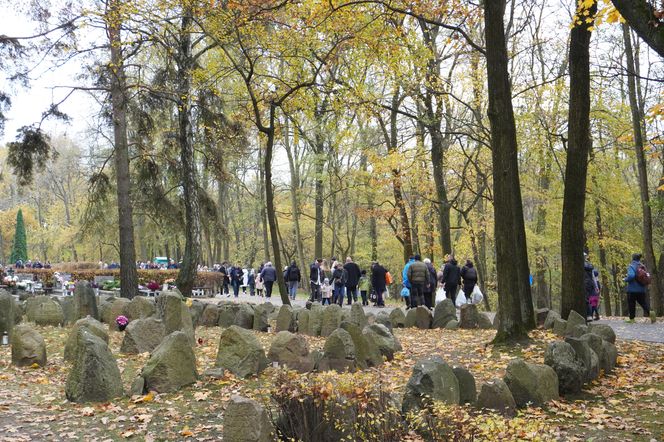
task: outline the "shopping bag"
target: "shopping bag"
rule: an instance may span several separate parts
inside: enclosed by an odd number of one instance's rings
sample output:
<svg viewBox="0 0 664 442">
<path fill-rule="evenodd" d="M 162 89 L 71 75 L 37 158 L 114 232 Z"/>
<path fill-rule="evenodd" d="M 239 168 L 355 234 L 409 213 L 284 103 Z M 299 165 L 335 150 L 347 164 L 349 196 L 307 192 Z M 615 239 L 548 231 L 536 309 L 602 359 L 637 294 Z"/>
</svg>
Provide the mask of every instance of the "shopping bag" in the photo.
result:
<svg viewBox="0 0 664 442">
<path fill-rule="evenodd" d="M 467 303 L 467 299 L 463 291 L 460 291 L 456 299 L 456 307 L 460 307 L 459 308 Z"/>
<path fill-rule="evenodd" d="M 410 296 L 410 290 L 406 287 L 404 286 L 401 291 L 401 296 L 402 298 L 406 298 Z"/>
<path fill-rule="evenodd" d="M 444 289 L 444 287 L 439 287 L 436 291 L 435 303 L 436 305 L 443 301 L 445 298 L 446 300 L 446 293 Z"/>
<path fill-rule="evenodd" d="M 472 304 L 477 304 L 481 303 L 483 299 L 483 295 L 478 285 L 476 284 L 474 288 L 471 296 L 472 298 Z"/>
</svg>

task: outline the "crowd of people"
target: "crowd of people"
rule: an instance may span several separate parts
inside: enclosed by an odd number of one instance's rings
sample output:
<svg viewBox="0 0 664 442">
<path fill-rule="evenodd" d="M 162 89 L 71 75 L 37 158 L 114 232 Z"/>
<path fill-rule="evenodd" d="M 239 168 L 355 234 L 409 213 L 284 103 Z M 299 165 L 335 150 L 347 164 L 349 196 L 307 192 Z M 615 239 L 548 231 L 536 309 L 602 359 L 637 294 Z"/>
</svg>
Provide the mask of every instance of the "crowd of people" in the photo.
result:
<svg viewBox="0 0 664 442">
<path fill-rule="evenodd" d="M 30 260 L 29 259 L 24 262 L 22 259 L 18 259 L 13 266 L 17 269 L 48 269 L 52 268 L 50 261 L 43 263 L 38 259 Z"/>
</svg>

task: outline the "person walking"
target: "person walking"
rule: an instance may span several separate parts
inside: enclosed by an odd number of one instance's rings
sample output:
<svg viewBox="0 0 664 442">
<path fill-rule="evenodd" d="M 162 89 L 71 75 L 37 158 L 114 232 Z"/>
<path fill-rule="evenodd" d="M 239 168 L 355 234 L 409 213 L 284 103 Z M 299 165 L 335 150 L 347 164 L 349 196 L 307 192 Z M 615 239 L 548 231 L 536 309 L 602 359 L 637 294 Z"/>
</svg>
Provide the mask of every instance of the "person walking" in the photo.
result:
<svg viewBox="0 0 664 442">
<path fill-rule="evenodd" d="M 424 305 L 430 309 L 433 308 L 434 294 L 437 288 L 437 276 L 436 271 L 434 267 L 429 258 L 424 258 L 424 264 L 426 265 L 428 272 L 428 277 L 423 289 L 424 297 Z"/>
<path fill-rule="evenodd" d="M 267 262 L 261 272 L 260 276 L 262 280 L 265 287 L 265 297 L 269 299 L 271 296 L 274 282 L 277 280 L 277 276 L 276 269 L 273 267 L 271 262 Z"/>
<path fill-rule="evenodd" d="M 627 269 L 627 277 L 623 280 L 628 283 L 627 288 L 627 297 L 629 318 L 626 322 L 635 323 L 636 307 L 637 302 L 643 308 L 645 318 L 651 315 L 647 297 L 647 286 L 650 282 L 650 276 L 646 268 L 641 262 L 642 255 L 637 253 L 632 255 L 632 261 Z"/>
<path fill-rule="evenodd" d="M 593 321 L 592 312 L 591 299 L 597 292 L 597 287 L 595 284 L 593 272 L 594 268 L 590 262 L 585 261 L 584 266 L 584 291 L 586 303 L 586 321 Z"/>
<path fill-rule="evenodd" d="M 346 262 L 343 267 L 347 274 L 347 280 L 345 285 L 347 297 L 347 304 L 351 305 L 352 303 L 357 301 L 357 287 L 361 274 L 361 270 L 357 263 L 353 262 L 351 257 L 347 257 Z"/>
<path fill-rule="evenodd" d="M 310 267 L 310 288 L 311 292 L 309 300 L 312 302 L 321 300 L 321 286 L 324 279 L 325 279 L 322 267 L 323 260 L 321 258 L 317 258 L 314 263 Z"/>
<path fill-rule="evenodd" d="M 465 266 L 461 270 L 460 275 L 463 280 L 463 290 L 467 300 L 471 302 L 472 298 L 472 294 L 478 279 L 477 272 L 471 260 L 467 259 Z"/>
<path fill-rule="evenodd" d="M 358 288 L 360 292 L 363 307 L 364 306 L 368 306 L 368 294 L 370 285 L 366 270 L 362 270 L 360 278 L 358 284 Z"/>
<path fill-rule="evenodd" d="M 386 291 L 386 277 L 387 269 L 381 265 L 377 260 L 371 267 L 371 284 L 376 295 L 376 299 L 375 306 L 380 307 L 384 307 L 384 302 L 383 295 Z"/>
<path fill-rule="evenodd" d="M 222 293 L 228 297 L 230 296 L 229 287 L 228 262 L 224 261 L 221 265 L 219 269 L 219 271 L 222 275 Z"/>
<path fill-rule="evenodd" d="M 254 270 L 252 266 L 248 269 L 247 282 L 249 289 L 250 296 L 255 296 L 256 286 L 256 275 Z"/>
<path fill-rule="evenodd" d="M 446 292 L 446 296 L 456 305 L 456 300 L 458 289 L 461 279 L 460 270 L 457 261 L 451 256 L 449 262 L 444 266 L 443 270 L 442 283 L 444 288 Z"/>
<path fill-rule="evenodd" d="M 288 288 L 289 296 L 291 300 L 295 300 L 297 292 L 298 287 L 301 280 L 301 273 L 295 261 L 292 261 L 289 267 L 287 268 L 285 278 Z"/>
<path fill-rule="evenodd" d="M 324 278 L 324 280 L 321 286 L 320 287 L 320 291 L 322 295 L 322 305 L 326 305 L 324 304 L 330 305 L 330 301 L 332 296 L 333 288 L 330 284 L 328 278 Z"/>
<path fill-rule="evenodd" d="M 332 274 L 334 289 L 333 299 L 332 302 L 340 305 L 341 307 L 343 304 L 344 294 L 347 277 L 347 273 L 341 264 L 338 262 Z"/>
<path fill-rule="evenodd" d="M 414 260 L 407 269 L 407 275 L 410 286 L 410 307 L 413 308 L 424 304 L 424 287 L 428 280 L 429 271 L 425 263 L 422 262 L 420 255 L 415 255 Z"/>
<path fill-rule="evenodd" d="M 264 285 L 264 283 L 261 277 L 260 273 L 257 273 L 255 277 L 255 284 L 256 292 L 257 296 L 262 297 L 263 297 Z"/>
</svg>

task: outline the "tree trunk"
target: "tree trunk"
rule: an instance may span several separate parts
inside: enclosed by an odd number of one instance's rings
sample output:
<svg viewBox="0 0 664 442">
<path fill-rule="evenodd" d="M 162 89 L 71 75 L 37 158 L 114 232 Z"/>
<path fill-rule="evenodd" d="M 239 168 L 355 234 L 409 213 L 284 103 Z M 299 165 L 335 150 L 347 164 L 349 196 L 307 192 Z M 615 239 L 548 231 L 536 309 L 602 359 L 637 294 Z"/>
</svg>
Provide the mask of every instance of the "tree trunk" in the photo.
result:
<svg viewBox="0 0 664 442">
<path fill-rule="evenodd" d="M 259 166 L 260 206 L 260 213 L 262 228 L 263 243 L 264 253 L 264 257 L 267 261 L 271 261 L 271 255 L 268 236 L 268 226 L 267 215 L 265 207 L 265 202 L 266 188 L 265 184 L 266 180 L 266 172 L 264 167 Z M 262 148 L 259 145 L 258 158 L 259 165 L 263 164 L 262 158 L 263 154 Z"/>
<path fill-rule="evenodd" d="M 497 275 L 499 327 L 494 342 L 511 342 L 528 339 L 527 331 L 535 327 L 529 281 L 528 261 L 518 165 L 516 129 L 513 110 L 503 18 L 506 4 L 506 0 L 486 0 L 484 14 L 489 105 L 488 112 L 491 129 L 491 145 L 492 149 L 496 260 Z"/>
<path fill-rule="evenodd" d="M 647 166 L 644 151 L 642 128 L 643 116 L 639 108 L 637 97 L 637 88 L 635 74 L 636 68 L 629 27 L 623 23 L 623 35 L 625 44 L 628 78 L 628 93 L 631 111 L 634 139 L 634 144 L 636 157 L 643 218 L 642 219 L 643 249 L 646 265 L 652 277 L 652 282 L 649 287 L 649 292 L 653 310 L 659 316 L 664 315 L 664 301 L 662 297 L 661 283 L 653 246 L 653 233 L 652 216 L 648 183 Z"/>
<path fill-rule="evenodd" d="M 294 154 L 294 149 L 298 146 L 291 147 L 288 118 L 285 118 L 283 131 L 284 135 L 284 146 L 286 150 L 289 165 L 291 182 L 290 191 L 292 211 L 293 221 L 293 232 L 295 237 L 297 254 L 300 268 L 303 269 L 307 268 L 304 256 L 299 217 L 299 201 L 298 197 L 299 185 L 300 180 L 297 159 Z"/>
<path fill-rule="evenodd" d="M 111 93 L 114 143 L 114 151 L 117 185 L 117 194 L 119 233 L 121 297 L 132 299 L 137 294 L 138 284 L 134 239 L 133 214 L 130 190 L 129 152 L 127 133 L 127 107 L 126 84 L 123 62 L 121 32 L 122 20 L 120 14 L 122 0 L 111 0 L 107 5 L 108 9 L 106 23 L 110 46 L 112 70 L 111 81 Z M 75 260 L 76 252 L 72 245 Z M 67 217 L 69 212 L 67 207 Z"/>
<path fill-rule="evenodd" d="M 431 157 L 433 168 L 434 182 L 437 199 L 436 203 L 438 210 L 438 226 L 440 233 L 440 243 L 443 256 L 452 252 L 451 237 L 450 210 L 451 206 L 448 200 L 446 185 L 444 177 L 446 172 L 444 165 L 444 154 L 446 147 L 446 142 L 440 131 L 440 126 L 428 128 L 431 138 Z"/>
<path fill-rule="evenodd" d="M 611 0 L 614 5 L 621 15 L 627 22 L 644 41 L 664 59 L 664 26 L 662 26 L 659 18 L 654 15 L 655 10 L 651 3 L 645 0 Z"/>
<path fill-rule="evenodd" d="M 275 128 L 275 114 L 276 110 L 275 105 L 271 103 L 269 113 L 269 125 L 265 133 L 267 137 L 264 162 L 266 207 L 272 246 L 274 266 L 276 270 L 278 286 L 280 293 L 281 300 L 284 305 L 290 305 L 290 299 L 286 289 L 281 258 L 280 246 L 276 210 L 274 202 L 274 192 L 272 180 L 272 169 L 271 171 L 274 142 Z"/>
<path fill-rule="evenodd" d="M 569 55 L 570 85 L 568 143 L 564 190 L 561 236 L 561 259 L 562 263 L 561 294 L 561 316 L 566 319 L 572 309 L 586 318 L 587 307 L 583 289 L 584 273 L 584 223 L 588 161 L 592 143 L 590 136 L 590 62 L 589 57 L 592 22 L 588 24 L 584 19 L 582 24 L 575 25 L 571 30 Z M 589 9 L 590 17 L 594 17 L 597 8 L 596 3 Z M 577 0 L 577 8 L 581 8 L 582 0 Z"/>
<path fill-rule="evenodd" d="M 612 306 L 607 274 L 607 255 L 604 243 L 604 235 L 599 199 L 595 198 L 595 217 L 599 250 L 600 269 L 601 283 L 602 284 L 601 291 L 601 295 L 605 308 L 605 315 L 610 316 L 612 315 Z"/>
<path fill-rule="evenodd" d="M 183 201 L 185 209 L 185 248 L 181 266 L 176 282 L 177 287 L 185 297 L 190 297 L 196 275 L 197 265 L 200 260 L 201 236 L 200 213 L 193 142 L 193 132 L 191 118 L 192 103 L 191 94 L 191 78 L 193 66 L 191 33 L 192 17 L 190 9 L 186 8 L 182 13 L 180 37 L 177 59 L 178 69 L 178 113 L 179 131 L 178 138 L 180 149 L 181 180 L 183 191 Z"/>
<path fill-rule="evenodd" d="M 325 144 L 323 134 L 323 115 L 326 107 L 324 103 L 320 106 L 317 106 L 315 115 L 316 123 L 316 127 L 314 144 L 315 178 L 315 199 L 314 203 L 315 207 L 314 248 L 314 254 L 316 259 L 323 258 L 323 225 L 324 193 L 324 183 L 323 181 L 326 158 L 325 151 Z"/>
</svg>

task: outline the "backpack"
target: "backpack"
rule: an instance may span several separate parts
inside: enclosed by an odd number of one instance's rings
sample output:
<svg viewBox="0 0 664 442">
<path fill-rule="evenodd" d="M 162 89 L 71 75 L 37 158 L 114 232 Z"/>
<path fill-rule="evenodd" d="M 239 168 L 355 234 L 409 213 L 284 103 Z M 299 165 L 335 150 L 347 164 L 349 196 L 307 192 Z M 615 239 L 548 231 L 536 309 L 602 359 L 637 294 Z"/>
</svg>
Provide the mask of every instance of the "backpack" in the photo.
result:
<svg viewBox="0 0 664 442">
<path fill-rule="evenodd" d="M 385 281 L 387 285 L 389 285 L 393 283 L 393 278 L 389 271 L 385 273 Z"/>
<path fill-rule="evenodd" d="M 637 269 L 635 278 L 638 283 L 643 286 L 648 286 L 651 282 L 652 277 L 651 276 L 644 265 L 640 265 Z"/>
</svg>

